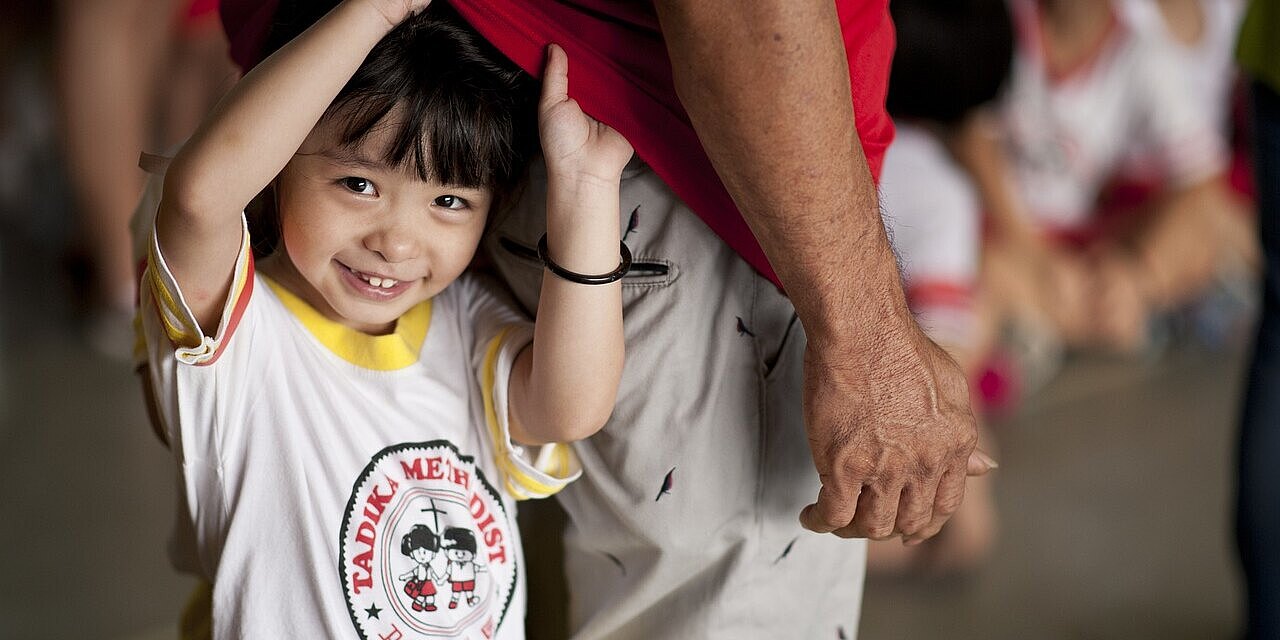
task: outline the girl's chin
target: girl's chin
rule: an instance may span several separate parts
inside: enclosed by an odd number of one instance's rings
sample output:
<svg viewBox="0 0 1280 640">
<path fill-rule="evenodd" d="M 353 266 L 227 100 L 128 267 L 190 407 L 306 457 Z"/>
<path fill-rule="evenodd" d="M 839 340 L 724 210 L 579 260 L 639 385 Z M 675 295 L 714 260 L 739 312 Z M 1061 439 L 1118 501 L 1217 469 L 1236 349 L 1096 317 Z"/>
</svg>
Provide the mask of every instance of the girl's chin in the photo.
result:
<svg viewBox="0 0 1280 640">
<path fill-rule="evenodd" d="M 400 314 L 391 317 L 387 314 L 354 313 L 344 316 L 346 326 L 370 335 L 385 335 L 393 332 Z"/>
</svg>

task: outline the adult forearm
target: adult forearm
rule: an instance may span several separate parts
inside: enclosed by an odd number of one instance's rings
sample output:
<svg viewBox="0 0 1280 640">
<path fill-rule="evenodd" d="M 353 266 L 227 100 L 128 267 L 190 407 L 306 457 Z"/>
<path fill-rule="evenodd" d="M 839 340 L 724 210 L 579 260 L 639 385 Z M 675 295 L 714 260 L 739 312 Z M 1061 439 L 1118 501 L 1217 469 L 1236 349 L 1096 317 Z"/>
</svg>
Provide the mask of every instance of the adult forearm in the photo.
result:
<svg viewBox="0 0 1280 640">
<path fill-rule="evenodd" d="M 881 221 L 875 190 L 855 128 L 847 63 L 834 4 L 828 1 L 773 0 L 745 3 L 710 0 L 664 0 L 656 3 L 672 60 L 676 88 L 712 162 L 794 302 L 811 340 L 844 342 L 871 327 L 882 328 L 908 319 L 895 261 Z"/>
<path fill-rule="evenodd" d="M 977 439 L 963 373 L 917 326 L 906 306 L 897 265 L 881 220 L 876 193 L 855 126 L 849 69 L 835 5 L 829 0 L 761 0 L 744 4 L 726 0 L 660 0 L 656 3 L 672 61 L 676 88 L 709 157 L 789 294 L 808 337 L 804 361 L 804 421 L 821 487 L 816 502 L 801 511 L 801 522 L 811 530 L 844 536 L 883 538 L 898 532 L 916 542 L 934 535 L 962 500 L 966 463 Z M 981 474 L 992 466 L 978 459 L 968 470 Z"/>
</svg>

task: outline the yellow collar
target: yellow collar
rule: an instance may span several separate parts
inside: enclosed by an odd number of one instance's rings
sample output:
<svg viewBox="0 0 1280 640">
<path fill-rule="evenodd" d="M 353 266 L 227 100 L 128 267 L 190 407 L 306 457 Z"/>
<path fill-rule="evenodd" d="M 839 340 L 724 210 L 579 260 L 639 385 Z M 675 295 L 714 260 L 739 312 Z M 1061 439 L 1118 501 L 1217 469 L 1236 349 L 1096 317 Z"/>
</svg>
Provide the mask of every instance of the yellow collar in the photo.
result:
<svg viewBox="0 0 1280 640">
<path fill-rule="evenodd" d="M 315 338 L 336 355 L 352 364 L 372 370 L 387 371 L 405 368 L 417 362 L 429 328 L 432 313 L 432 301 L 428 299 L 416 305 L 398 319 L 393 333 L 377 336 L 366 334 L 325 317 L 300 298 L 265 275 L 263 279 L 284 305 L 306 328 Z"/>
</svg>

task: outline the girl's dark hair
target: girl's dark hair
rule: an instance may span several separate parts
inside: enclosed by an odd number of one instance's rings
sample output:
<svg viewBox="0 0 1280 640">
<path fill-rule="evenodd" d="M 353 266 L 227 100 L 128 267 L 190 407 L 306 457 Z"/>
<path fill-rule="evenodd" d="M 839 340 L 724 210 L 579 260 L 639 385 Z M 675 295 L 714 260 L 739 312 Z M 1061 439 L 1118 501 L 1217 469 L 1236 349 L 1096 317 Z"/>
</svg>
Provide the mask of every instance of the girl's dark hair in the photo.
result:
<svg viewBox="0 0 1280 640">
<path fill-rule="evenodd" d="M 409 556 L 414 549 L 421 548 L 425 548 L 433 553 L 439 550 L 439 540 L 436 534 L 426 525 L 418 524 L 402 537 L 401 549 L 402 555 Z"/>
<path fill-rule="evenodd" d="M 493 194 L 493 213 L 514 194 L 537 147 L 537 83 L 475 32 L 448 3 L 440 0 L 395 28 L 375 46 L 322 117 L 341 118 L 338 143 L 345 147 L 358 145 L 399 106 L 404 119 L 382 158 L 391 166 L 412 169 L 424 180 L 473 188 L 488 188 Z M 337 0 L 282 0 L 262 55 L 271 54 L 311 26 L 337 4 Z M 279 235 L 272 194 L 259 199 L 271 227 L 252 230 L 273 247 Z M 254 243 L 259 253 L 269 253 L 269 247 Z"/>
<path fill-rule="evenodd" d="M 1013 49 L 1013 29 L 1005 0 L 894 0 L 888 4 L 897 30 L 897 48 L 893 60 L 886 106 L 893 117 L 915 118 L 950 124 L 958 122 L 972 110 L 995 97 L 1009 72 Z"/>
</svg>

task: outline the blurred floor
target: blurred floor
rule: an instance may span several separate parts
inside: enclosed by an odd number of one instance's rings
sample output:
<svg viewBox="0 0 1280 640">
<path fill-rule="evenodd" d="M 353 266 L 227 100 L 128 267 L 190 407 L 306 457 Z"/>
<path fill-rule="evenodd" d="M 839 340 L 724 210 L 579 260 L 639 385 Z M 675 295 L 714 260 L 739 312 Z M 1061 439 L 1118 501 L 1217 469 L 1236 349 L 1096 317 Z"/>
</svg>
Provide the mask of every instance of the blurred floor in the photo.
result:
<svg viewBox="0 0 1280 640">
<path fill-rule="evenodd" d="M 992 564 L 968 580 L 939 583 L 870 580 L 864 607 L 863 639 L 1197 639 L 1233 638 L 1240 595 L 1228 539 L 1230 449 L 1242 358 L 1183 348 L 1153 367 L 1104 361 L 1076 362 L 1016 417 L 996 426 L 1002 447 L 997 493 L 1003 516 L 1003 536 Z M 147 640 L 172 637 L 173 621 L 192 583 L 169 570 L 163 549 L 171 512 L 172 492 L 168 456 L 149 431 L 128 366 L 99 359 L 81 345 L 58 260 L 37 247 L 8 243 L 0 248 L 0 324 L 7 414 L 0 422 L 0 548 L 6 549 L 0 571 L 0 639 L 109 638 Z"/>
<path fill-rule="evenodd" d="M 192 583 L 169 569 L 164 547 L 173 512 L 172 462 L 148 426 L 129 364 L 104 360 L 85 347 L 75 324 L 59 256 L 13 240 L 16 234 L 6 233 L 0 246 L 0 393 L 0 505 L 4 505 L 0 522 L 0 638 L 19 640 L 90 638 L 174 637 L 173 632 L 140 636 L 147 629 L 171 628 Z"/>
<path fill-rule="evenodd" d="M 1183 348 L 1152 367 L 1105 361 L 1076 362 L 1012 420 L 995 426 L 1002 452 L 996 493 L 1002 516 L 1002 537 L 989 566 L 966 580 L 938 583 L 868 580 L 861 637 L 868 639 L 1036 639 L 1214 640 L 1238 637 L 1240 592 L 1230 536 L 1233 442 L 1243 358 Z"/>
</svg>

